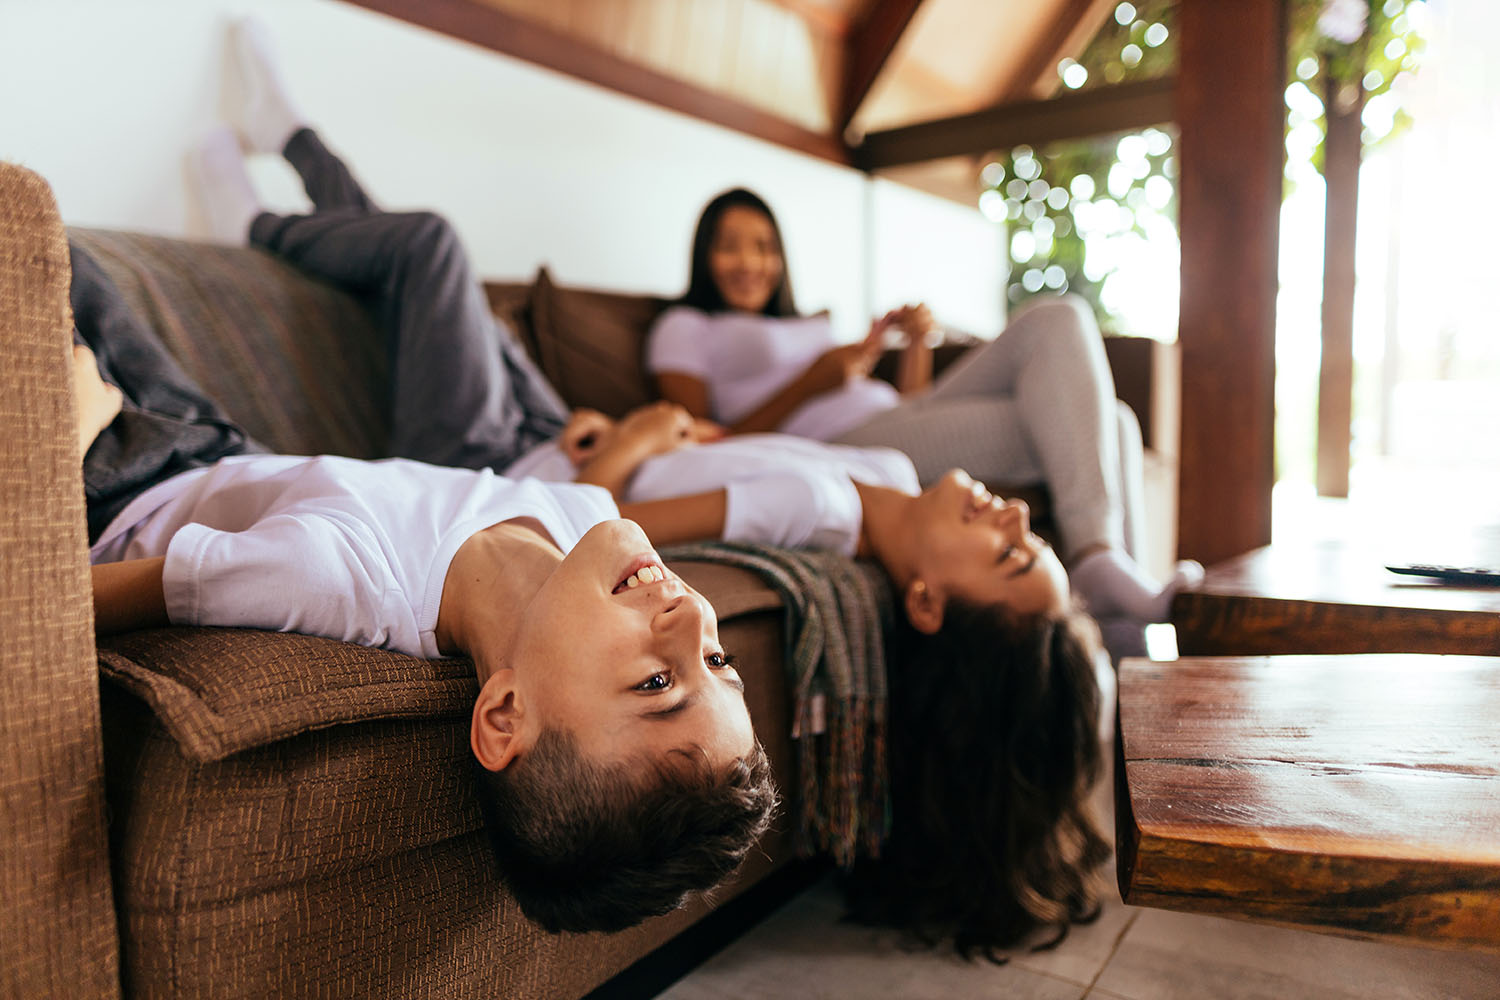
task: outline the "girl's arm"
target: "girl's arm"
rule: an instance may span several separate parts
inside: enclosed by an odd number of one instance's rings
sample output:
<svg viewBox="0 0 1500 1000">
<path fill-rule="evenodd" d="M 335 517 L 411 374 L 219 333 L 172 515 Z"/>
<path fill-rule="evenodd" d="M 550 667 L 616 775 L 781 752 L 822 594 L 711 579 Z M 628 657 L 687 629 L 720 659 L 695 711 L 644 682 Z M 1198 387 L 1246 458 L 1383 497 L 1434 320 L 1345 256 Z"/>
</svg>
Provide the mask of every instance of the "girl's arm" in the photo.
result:
<svg viewBox="0 0 1500 1000">
<path fill-rule="evenodd" d="M 163 584 L 164 556 L 91 566 L 95 617 L 95 631 L 97 635 L 107 635 L 144 628 L 163 627 L 170 624 L 167 614 Z"/>
<path fill-rule="evenodd" d="M 646 502 L 620 504 L 621 516 L 639 524 L 653 545 L 667 545 L 681 542 L 720 539 L 723 534 L 727 511 L 727 492 L 722 489 L 693 495 Z"/>
</svg>

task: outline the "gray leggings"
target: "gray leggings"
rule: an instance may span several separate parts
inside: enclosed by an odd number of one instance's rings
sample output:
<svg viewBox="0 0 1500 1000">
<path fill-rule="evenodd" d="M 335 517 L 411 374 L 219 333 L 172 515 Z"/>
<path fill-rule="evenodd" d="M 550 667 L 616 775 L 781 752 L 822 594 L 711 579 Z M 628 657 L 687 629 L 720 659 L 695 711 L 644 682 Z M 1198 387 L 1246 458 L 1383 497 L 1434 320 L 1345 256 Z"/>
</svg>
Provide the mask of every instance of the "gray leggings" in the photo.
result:
<svg viewBox="0 0 1500 1000">
<path fill-rule="evenodd" d="M 937 380 L 929 391 L 875 417 L 839 438 L 840 443 L 890 446 L 909 454 L 924 486 L 957 467 L 987 482 L 1046 483 L 1067 557 L 1100 543 L 1137 556 L 1141 553 L 1142 447 L 1140 427 L 1133 413 L 1115 398 L 1114 386 L 1098 329 L 1089 305 L 1075 295 L 1042 300 L 1022 310 L 994 341 L 974 350 Z"/>
</svg>

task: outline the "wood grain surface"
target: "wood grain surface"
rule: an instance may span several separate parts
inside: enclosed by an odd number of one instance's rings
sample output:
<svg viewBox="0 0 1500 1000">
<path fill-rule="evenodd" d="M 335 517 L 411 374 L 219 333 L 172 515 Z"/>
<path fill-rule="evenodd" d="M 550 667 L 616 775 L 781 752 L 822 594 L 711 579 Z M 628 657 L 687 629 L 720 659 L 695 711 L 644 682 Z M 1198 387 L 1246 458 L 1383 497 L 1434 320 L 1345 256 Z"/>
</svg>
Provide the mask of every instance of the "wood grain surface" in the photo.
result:
<svg viewBox="0 0 1500 1000">
<path fill-rule="evenodd" d="M 1121 895 L 1130 904 L 1224 914 L 1364 936 L 1409 938 L 1440 944 L 1500 951 L 1500 660 L 1489 656 L 1367 655 L 1203 658 L 1161 662 L 1126 660 L 1121 669 L 1118 870 Z"/>
<path fill-rule="evenodd" d="M 1179 651 L 1184 656 L 1394 652 L 1500 655 L 1500 586 L 1444 584 L 1388 572 L 1376 548 L 1354 542 L 1333 541 L 1299 546 L 1267 546 L 1211 568 L 1199 589 L 1178 594 L 1171 609 Z"/>
</svg>

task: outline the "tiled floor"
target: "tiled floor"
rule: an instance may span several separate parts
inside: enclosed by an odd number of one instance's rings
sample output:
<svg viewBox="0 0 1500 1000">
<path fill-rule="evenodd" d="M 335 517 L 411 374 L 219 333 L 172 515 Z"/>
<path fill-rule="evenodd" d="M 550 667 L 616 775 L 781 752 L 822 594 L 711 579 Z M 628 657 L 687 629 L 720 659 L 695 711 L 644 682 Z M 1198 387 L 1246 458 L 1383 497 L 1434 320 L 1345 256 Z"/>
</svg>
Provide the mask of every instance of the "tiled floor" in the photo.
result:
<svg viewBox="0 0 1500 1000">
<path fill-rule="evenodd" d="M 1018 1000 L 1153 1000 L 1242 998 L 1343 1000 L 1493 998 L 1500 996 L 1500 956 L 1459 953 L 1354 940 L 1217 918 L 1124 906 L 1117 899 L 1094 924 L 1077 929 L 1053 952 L 1017 953 L 1007 966 L 962 961 L 950 953 L 907 950 L 894 934 L 839 923 L 840 901 L 830 882 L 809 889 L 754 930 L 661 995 L 662 1000 L 962 1000 L 994 997 Z"/>
<path fill-rule="evenodd" d="M 1240 998 L 1373 1000 L 1500 997 L 1500 954 L 1474 954 L 1355 940 L 1212 917 L 1125 906 L 1113 893 L 1098 922 L 1076 929 L 1051 952 L 1016 952 L 1007 966 L 963 961 L 947 951 L 911 950 L 895 934 L 841 923 L 840 899 L 830 880 L 809 889 L 660 996 L 664 1000 L 975 1000 L 986 997 L 1022 1000 L 1236 1000 Z M 1101 786 L 1100 806 L 1109 808 Z"/>
</svg>

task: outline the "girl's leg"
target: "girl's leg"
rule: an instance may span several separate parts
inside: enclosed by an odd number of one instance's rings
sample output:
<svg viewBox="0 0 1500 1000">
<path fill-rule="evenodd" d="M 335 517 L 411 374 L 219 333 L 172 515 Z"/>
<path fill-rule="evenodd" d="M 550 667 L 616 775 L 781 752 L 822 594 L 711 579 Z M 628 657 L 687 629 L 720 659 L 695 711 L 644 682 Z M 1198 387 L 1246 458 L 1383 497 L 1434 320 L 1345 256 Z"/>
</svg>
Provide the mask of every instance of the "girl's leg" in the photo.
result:
<svg viewBox="0 0 1500 1000">
<path fill-rule="evenodd" d="M 71 301 L 75 325 L 74 341 L 91 349 L 101 379 L 122 391 L 121 412 L 101 431 L 84 454 L 83 469 L 90 540 L 96 539 L 111 520 L 138 494 L 180 472 L 216 461 L 227 455 L 262 450 L 241 429 L 228 420 L 163 347 L 152 330 L 141 324 L 98 263 L 77 245 L 71 245 Z"/>
<path fill-rule="evenodd" d="M 260 21 L 248 17 L 235 25 L 232 32 L 244 95 L 239 117 L 241 130 L 255 151 L 282 154 L 298 173 L 316 210 L 352 208 L 370 212 L 378 210 L 344 163 L 321 143 L 292 99 L 278 66 L 269 32 Z"/>
<path fill-rule="evenodd" d="M 303 127 L 294 133 L 283 146 L 282 154 L 297 172 L 309 197 L 318 211 L 337 209 L 353 209 L 365 212 L 375 212 L 379 209 L 366 193 L 342 160 L 329 150 L 311 128 Z"/>
<path fill-rule="evenodd" d="M 371 213 L 351 207 L 303 216 L 260 215 L 251 228 L 251 240 L 311 274 L 345 288 L 367 302 L 386 335 L 392 378 L 390 454 L 443 465 L 503 468 L 528 449 L 559 434 L 568 417 L 566 407 L 513 338 L 494 321 L 455 232 L 442 217 L 429 213 Z"/>
</svg>

